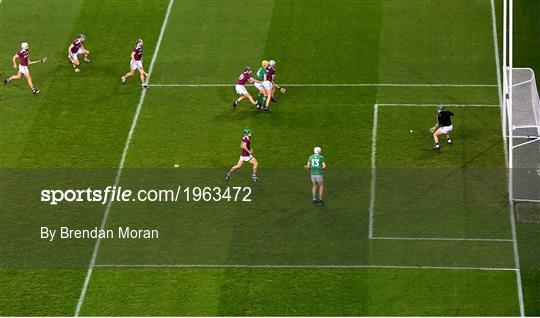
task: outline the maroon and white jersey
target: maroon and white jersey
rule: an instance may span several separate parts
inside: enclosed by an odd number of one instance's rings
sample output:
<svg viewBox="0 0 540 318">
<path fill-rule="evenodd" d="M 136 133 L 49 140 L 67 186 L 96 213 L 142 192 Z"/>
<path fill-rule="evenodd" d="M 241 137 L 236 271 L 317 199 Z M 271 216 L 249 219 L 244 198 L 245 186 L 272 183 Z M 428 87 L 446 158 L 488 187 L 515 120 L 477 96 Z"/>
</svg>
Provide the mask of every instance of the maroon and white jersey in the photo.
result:
<svg viewBox="0 0 540 318">
<path fill-rule="evenodd" d="M 247 148 L 250 150 L 248 151 L 247 152 L 243 147 L 241 151 L 241 156 L 250 156 L 251 147 L 250 142 L 250 137 L 248 136 L 244 136 L 242 139 L 242 143 L 245 143 Z"/>
<path fill-rule="evenodd" d="M 134 58 L 136 61 L 140 61 L 142 59 L 143 51 L 143 47 L 141 45 L 138 44 L 133 48 L 132 52 L 134 52 Z"/>
<path fill-rule="evenodd" d="M 237 81 L 237 85 L 245 85 L 245 84 L 251 77 L 250 73 L 248 71 L 244 71 L 239 77 Z"/>
<path fill-rule="evenodd" d="M 72 45 L 74 46 L 71 48 L 71 52 L 74 54 L 78 53 L 79 49 L 83 46 L 83 40 L 80 38 L 76 38 L 78 39 L 73 40 Z"/>
<path fill-rule="evenodd" d="M 20 65 L 24 66 L 28 66 L 28 63 L 29 51 L 22 49 L 21 50 L 17 52 L 18 58 L 19 56 L 20 64 Z"/>
<path fill-rule="evenodd" d="M 267 80 L 269 81 L 273 81 L 273 80 L 275 73 L 275 69 L 272 67 L 269 66 L 266 68 L 267 72 Z"/>
</svg>

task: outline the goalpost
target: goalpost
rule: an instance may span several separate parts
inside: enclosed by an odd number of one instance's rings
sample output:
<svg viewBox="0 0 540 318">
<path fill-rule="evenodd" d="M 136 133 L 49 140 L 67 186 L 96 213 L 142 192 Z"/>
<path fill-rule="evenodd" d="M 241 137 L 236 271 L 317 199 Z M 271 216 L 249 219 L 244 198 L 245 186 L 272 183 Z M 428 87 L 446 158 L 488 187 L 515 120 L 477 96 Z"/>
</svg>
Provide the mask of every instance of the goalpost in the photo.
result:
<svg viewBox="0 0 540 318">
<path fill-rule="evenodd" d="M 507 140 L 508 152 L 509 184 L 509 196 L 512 201 L 540 202 L 540 100 L 534 70 L 527 68 L 513 68 L 513 0 L 503 0 L 503 89 L 501 98 L 504 136 Z"/>
</svg>

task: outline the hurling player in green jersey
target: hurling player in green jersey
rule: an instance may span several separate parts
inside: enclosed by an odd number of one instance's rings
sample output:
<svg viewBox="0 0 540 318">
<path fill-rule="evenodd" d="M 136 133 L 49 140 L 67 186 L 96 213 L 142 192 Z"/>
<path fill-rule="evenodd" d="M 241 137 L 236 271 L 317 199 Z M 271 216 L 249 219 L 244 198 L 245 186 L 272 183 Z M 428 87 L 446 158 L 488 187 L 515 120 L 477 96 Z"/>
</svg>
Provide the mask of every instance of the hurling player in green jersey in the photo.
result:
<svg viewBox="0 0 540 318">
<path fill-rule="evenodd" d="M 265 88 L 263 87 L 263 83 L 266 79 L 266 72 L 267 74 L 266 66 L 268 65 L 268 61 L 264 59 L 261 63 L 262 67 L 261 67 L 257 70 L 255 78 L 259 81 L 261 82 L 257 83 L 254 83 L 254 85 L 259 91 L 256 98 L 257 104 L 257 109 L 258 109 L 262 108 L 260 107 L 266 104 L 267 93 Z"/>
<path fill-rule="evenodd" d="M 312 184 L 312 199 L 314 203 L 319 203 L 323 204 L 324 181 L 323 172 L 326 168 L 326 163 L 323 156 L 321 154 L 321 147 L 314 147 L 314 154 L 309 157 L 307 164 L 305 168 L 310 171 L 311 178 Z M 319 195 L 317 198 L 317 183 L 319 186 Z"/>
</svg>

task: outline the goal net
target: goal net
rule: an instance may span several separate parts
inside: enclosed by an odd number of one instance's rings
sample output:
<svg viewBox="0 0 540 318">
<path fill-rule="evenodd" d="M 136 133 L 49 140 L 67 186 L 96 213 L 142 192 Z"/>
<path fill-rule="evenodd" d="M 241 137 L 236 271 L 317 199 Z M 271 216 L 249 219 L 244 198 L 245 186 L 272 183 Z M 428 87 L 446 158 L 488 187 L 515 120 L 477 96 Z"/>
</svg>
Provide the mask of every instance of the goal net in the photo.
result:
<svg viewBox="0 0 540 318">
<path fill-rule="evenodd" d="M 511 152 L 509 162 L 512 184 L 512 196 L 515 201 L 531 201 L 540 202 L 540 100 L 535 79 L 534 70 L 527 68 L 512 68 L 512 93 L 510 111 L 508 115 L 509 151 Z"/>
</svg>

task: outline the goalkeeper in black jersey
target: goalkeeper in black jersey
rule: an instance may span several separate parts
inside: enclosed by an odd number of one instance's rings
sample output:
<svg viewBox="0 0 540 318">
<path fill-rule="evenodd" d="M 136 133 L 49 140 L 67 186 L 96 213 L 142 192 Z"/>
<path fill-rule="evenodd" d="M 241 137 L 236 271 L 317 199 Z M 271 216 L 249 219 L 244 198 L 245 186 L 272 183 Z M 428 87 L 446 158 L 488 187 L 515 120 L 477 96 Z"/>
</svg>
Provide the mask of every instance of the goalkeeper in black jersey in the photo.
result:
<svg viewBox="0 0 540 318">
<path fill-rule="evenodd" d="M 450 133 L 453 129 L 451 117 L 455 115 L 452 112 L 445 109 L 445 106 L 441 105 L 437 105 L 437 123 L 429 130 L 432 134 L 435 143 L 433 149 L 440 150 L 439 136 L 444 135 L 446 136 L 448 145 L 452 144 L 452 141 L 450 137 Z"/>
</svg>

